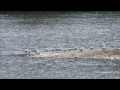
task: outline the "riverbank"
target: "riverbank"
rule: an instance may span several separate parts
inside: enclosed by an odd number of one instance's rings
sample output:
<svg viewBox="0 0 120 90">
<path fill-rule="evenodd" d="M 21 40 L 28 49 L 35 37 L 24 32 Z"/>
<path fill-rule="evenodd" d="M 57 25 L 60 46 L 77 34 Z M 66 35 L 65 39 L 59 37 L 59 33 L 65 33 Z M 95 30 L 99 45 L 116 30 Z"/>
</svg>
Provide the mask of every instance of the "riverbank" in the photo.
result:
<svg viewBox="0 0 120 90">
<path fill-rule="evenodd" d="M 29 57 L 45 57 L 50 58 L 48 57 L 61 58 L 83 58 L 98 59 L 108 59 L 112 60 L 116 59 L 120 60 L 120 50 L 86 50 L 82 52 L 81 51 L 77 51 L 73 50 L 74 51 L 54 51 L 44 52 L 40 52 L 40 54 L 36 55 L 32 55 Z"/>
</svg>

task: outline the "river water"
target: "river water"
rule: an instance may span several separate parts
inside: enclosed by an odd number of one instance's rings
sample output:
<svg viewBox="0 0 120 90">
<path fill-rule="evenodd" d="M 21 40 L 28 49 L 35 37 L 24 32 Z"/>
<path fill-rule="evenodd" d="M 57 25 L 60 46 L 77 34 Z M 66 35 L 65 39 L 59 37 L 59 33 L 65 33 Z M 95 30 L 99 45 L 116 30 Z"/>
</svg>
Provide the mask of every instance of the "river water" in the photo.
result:
<svg viewBox="0 0 120 90">
<path fill-rule="evenodd" d="M 104 46 L 105 46 L 109 49 L 120 48 L 120 12 L 107 12 L 109 11 L 103 12 L 67 12 L 69 11 L 63 12 L 44 12 L 38 11 L 34 12 L 30 11 L 23 12 L 19 12 L 15 11 L 17 12 L 0 12 L 0 78 L 2 79 L 6 78 L 9 79 L 13 78 L 18 79 L 26 78 L 27 79 L 35 79 L 33 78 L 42 79 L 57 79 L 68 79 L 66 78 L 72 79 L 76 78 L 77 79 L 101 79 L 106 78 L 104 79 L 115 78 L 120 78 L 120 61 L 118 60 L 110 61 L 112 60 L 106 60 L 84 59 L 73 59 L 43 58 L 37 58 L 25 57 L 17 56 L 17 54 L 23 53 L 24 50 L 28 48 L 29 49 L 39 49 L 40 51 L 44 51 L 49 48 L 59 48 L 63 49 L 70 48 L 78 48 L 83 47 L 87 49 L 92 46 L 96 49 L 100 49 Z"/>
</svg>

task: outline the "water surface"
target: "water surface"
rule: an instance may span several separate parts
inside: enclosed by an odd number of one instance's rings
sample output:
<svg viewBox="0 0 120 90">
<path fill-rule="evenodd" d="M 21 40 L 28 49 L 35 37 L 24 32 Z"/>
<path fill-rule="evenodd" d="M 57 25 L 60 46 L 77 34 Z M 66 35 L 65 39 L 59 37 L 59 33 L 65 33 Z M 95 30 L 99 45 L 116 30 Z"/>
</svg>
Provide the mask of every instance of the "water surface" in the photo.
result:
<svg viewBox="0 0 120 90">
<path fill-rule="evenodd" d="M 9 56 L 12 55 L 16 55 L 20 53 L 24 53 L 22 51 L 27 48 L 32 49 L 36 49 L 36 48 L 42 51 L 46 50 L 46 48 L 60 48 L 64 49 L 69 48 L 78 48 L 83 47 L 87 49 L 91 46 L 95 48 L 96 49 L 100 49 L 104 46 L 103 45 L 107 46 L 108 49 L 119 48 L 120 48 L 120 12 L 0 12 L 0 67 L 0 78 L 101 78 L 120 78 L 120 61 L 116 60 L 114 61 L 106 60 L 80 59 L 74 60 L 76 59 L 69 59 L 47 58 L 34 58 L 14 56 Z"/>
</svg>

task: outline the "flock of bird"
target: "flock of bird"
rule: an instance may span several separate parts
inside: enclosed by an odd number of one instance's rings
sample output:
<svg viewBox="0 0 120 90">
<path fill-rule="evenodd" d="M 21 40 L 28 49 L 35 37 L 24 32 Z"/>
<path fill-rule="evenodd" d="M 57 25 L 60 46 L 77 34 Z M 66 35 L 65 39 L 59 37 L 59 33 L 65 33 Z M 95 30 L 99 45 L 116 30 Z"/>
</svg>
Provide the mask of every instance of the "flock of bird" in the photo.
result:
<svg viewBox="0 0 120 90">
<path fill-rule="evenodd" d="M 74 49 L 69 48 L 65 50 L 59 49 L 47 49 L 46 52 L 55 51 L 67 51 L 78 50 L 82 52 L 84 51 L 84 47 L 80 47 L 82 48 L 77 49 L 79 48 L 72 48 Z M 24 53 L 29 56 L 30 55 L 39 55 L 40 54 L 40 50 L 36 49 L 32 50 L 26 49 L 25 48 Z M 90 47 L 89 50 L 94 50 L 94 48 L 92 47 Z M 103 47 L 102 50 L 106 50 L 106 47 Z"/>
<path fill-rule="evenodd" d="M 32 50 L 26 49 L 24 51 L 27 56 L 30 55 L 36 55 L 40 54 L 40 51 L 37 49 Z"/>
</svg>

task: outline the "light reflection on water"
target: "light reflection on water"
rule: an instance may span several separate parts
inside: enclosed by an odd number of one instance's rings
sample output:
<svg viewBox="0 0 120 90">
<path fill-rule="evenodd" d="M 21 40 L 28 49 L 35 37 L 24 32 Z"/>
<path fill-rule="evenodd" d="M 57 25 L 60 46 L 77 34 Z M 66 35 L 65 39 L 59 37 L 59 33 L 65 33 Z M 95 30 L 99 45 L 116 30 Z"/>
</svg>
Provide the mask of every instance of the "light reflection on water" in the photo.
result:
<svg viewBox="0 0 120 90">
<path fill-rule="evenodd" d="M 17 54 L 22 53 L 23 50 L 27 48 L 35 49 L 36 48 L 41 50 L 46 50 L 46 48 L 60 48 L 64 49 L 67 48 L 84 47 L 87 49 L 91 46 L 92 46 L 96 49 L 102 48 L 103 44 L 105 44 L 109 49 L 114 48 L 120 48 L 120 33 L 119 35 L 120 29 L 120 12 L 19 12 L 15 13 L 0 13 L 0 48 L 0 54 L 1 52 L 0 61 L 0 78 L 120 78 L 120 61 L 114 60 L 116 61 L 111 61 L 107 60 L 103 61 L 99 60 L 94 60 L 80 59 L 76 60 L 72 59 L 68 59 L 46 58 L 33 58 L 25 57 L 13 56 L 9 56 L 9 54 Z M 2 56 L 2 55 L 6 55 L 7 56 Z"/>
</svg>

